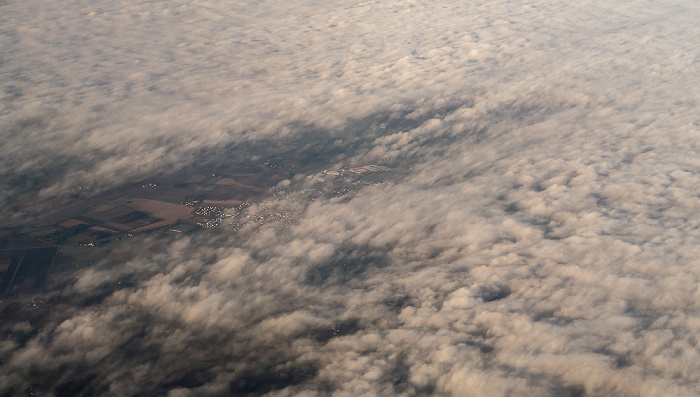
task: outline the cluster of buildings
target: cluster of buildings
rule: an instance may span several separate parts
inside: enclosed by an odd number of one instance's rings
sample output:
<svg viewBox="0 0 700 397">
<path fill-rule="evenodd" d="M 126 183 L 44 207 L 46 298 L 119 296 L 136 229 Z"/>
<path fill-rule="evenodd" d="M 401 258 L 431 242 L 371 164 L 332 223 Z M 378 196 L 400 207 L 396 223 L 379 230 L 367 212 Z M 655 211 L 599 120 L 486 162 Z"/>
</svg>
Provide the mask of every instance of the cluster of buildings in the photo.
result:
<svg viewBox="0 0 700 397">
<path fill-rule="evenodd" d="M 324 174 L 334 176 L 342 176 L 354 174 L 361 174 L 373 172 L 380 172 L 391 171 L 392 169 L 388 167 L 376 165 L 364 165 L 366 166 L 354 167 L 344 167 L 338 170 L 328 170 L 324 171 Z"/>
</svg>

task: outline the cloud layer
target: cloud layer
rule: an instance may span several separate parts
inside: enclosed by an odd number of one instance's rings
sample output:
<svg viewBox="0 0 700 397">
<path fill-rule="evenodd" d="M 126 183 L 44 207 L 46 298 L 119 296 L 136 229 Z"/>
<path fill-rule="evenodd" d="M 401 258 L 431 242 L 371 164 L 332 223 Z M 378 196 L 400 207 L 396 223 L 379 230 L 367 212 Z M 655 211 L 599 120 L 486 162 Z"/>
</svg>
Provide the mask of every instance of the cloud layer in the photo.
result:
<svg viewBox="0 0 700 397">
<path fill-rule="evenodd" d="M 342 179 L 304 172 L 285 182 L 285 196 L 248 208 L 251 217 L 272 209 L 289 215 L 290 223 L 222 227 L 190 236 L 174 237 L 125 260 L 118 251 L 46 294 L 63 303 L 37 333 L 26 323 L 3 326 L 0 347 L 0 394 L 34 389 L 55 395 L 291 395 L 620 396 L 697 395 L 700 373 L 698 341 L 700 303 L 698 249 L 698 99 L 698 6 L 692 3 L 584 2 L 576 5 L 553 2 L 294 1 L 289 3 L 200 1 L 45 2 L 40 10 L 25 2 L 0 2 L 2 88 L 0 173 L 5 176 L 4 197 L 21 192 L 67 193 L 88 183 L 102 188 L 169 167 L 184 167 L 200 158 L 253 142 L 290 143 L 303 155 L 326 154 L 328 169 L 344 165 L 385 164 L 396 169 L 384 179 L 337 195 Z M 124 242 L 120 249 L 149 245 L 149 237 Z"/>
</svg>

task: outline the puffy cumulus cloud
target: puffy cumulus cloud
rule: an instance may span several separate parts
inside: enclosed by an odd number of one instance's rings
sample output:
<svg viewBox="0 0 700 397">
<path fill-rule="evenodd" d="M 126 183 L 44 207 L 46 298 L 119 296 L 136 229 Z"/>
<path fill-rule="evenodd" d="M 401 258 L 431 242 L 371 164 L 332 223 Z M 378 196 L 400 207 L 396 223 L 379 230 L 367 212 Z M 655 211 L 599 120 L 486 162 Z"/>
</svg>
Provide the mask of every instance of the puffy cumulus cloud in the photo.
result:
<svg viewBox="0 0 700 397">
<path fill-rule="evenodd" d="M 468 17 L 450 18 L 445 12 L 421 5 L 392 2 L 384 4 L 333 2 L 319 4 L 300 1 L 283 5 L 254 2 L 194 2 L 158 3 L 126 0 L 119 2 L 46 3 L 41 12 L 21 2 L 3 4 L 2 24 L 8 28 L 1 38 L 3 51 L 2 102 L 2 172 L 24 191 L 45 187 L 47 195 L 86 185 L 105 186 L 167 166 L 181 166 L 221 145 L 235 145 L 245 141 L 299 135 L 308 127 L 333 128 L 426 95 L 441 103 L 455 99 L 451 96 L 467 87 L 461 80 L 469 65 L 463 49 L 449 49 L 471 33 L 463 32 L 448 40 L 444 29 L 468 24 Z M 459 5 L 449 5 L 455 12 Z"/>
<path fill-rule="evenodd" d="M 550 396 L 610 395 L 631 396 L 700 394 L 698 229 L 697 92 L 697 5 L 630 2 L 612 5 L 594 1 L 565 6 L 557 2 L 292 2 L 287 4 L 203 2 L 86 2 L 48 3 L 38 18 L 29 20 L 25 3 L 3 4 L 5 86 L 3 151 L 15 150 L 16 156 L 2 156 L 6 175 L 43 169 L 38 152 L 53 150 L 47 161 L 94 165 L 82 176 L 63 175 L 47 184 L 61 190 L 76 178 L 112 179 L 193 159 L 206 147 L 287 138 L 303 146 L 304 129 L 313 126 L 329 155 L 328 165 L 383 163 L 398 169 L 386 181 L 331 198 L 313 192 L 335 189 L 334 179 L 302 174 L 285 182 L 288 196 L 248 209 L 254 216 L 264 205 L 286 211 L 294 221 L 285 228 L 248 225 L 236 233 L 232 225 L 168 241 L 125 262 L 111 258 L 78 274 L 66 293 L 86 304 L 57 314 L 35 335 L 20 325 L 2 334 L 0 392 L 21 392 L 29 387 L 55 394 L 345 396 L 361 395 Z"/>
<path fill-rule="evenodd" d="M 639 107 L 647 97 L 674 89 L 678 109 L 693 108 L 687 77 L 697 72 L 692 38 L 695 31 L 691 7 L 640 4 L 610 5 L 592 2 L 583 6 L 563 7 L 555 2 L 524 3 L 490 2 L 361 2 L 335 1 L 322 3 L 302 1 L 274 5 L 258 2 L 184 1 L 164 3 L 128 0 L 113 2 L 46 2 L 40 12 L 23 2 L 3 3 L 2 63 L 0 124 L 3 130 L 1 171 L 6 185 L 22 192 L 45 189 L 45 194 L 71 192 L 78 186 L 104 187 L 169 166 L 181 167 L 202 156 L 211 156 L 221 145 L 237 145 L 250 140 L 300 136 L 309 128 L 335 129 L 380 112 L 405 112 L 406 118 L 417 117 L 427 110 L 463 104 L 477 93 L 508 103 L 523 95 L 543 97 L 558 89 L 607 118 L 614 119 L 618 100 Z M 400 131 L 376 142 L 396 148 L 439 131 L 435 122 L 415 132 Z M 527 112 L 526 104 L 509 112 Z M 463 109 L 464 115 L 481 110 Z"/>
</svg>

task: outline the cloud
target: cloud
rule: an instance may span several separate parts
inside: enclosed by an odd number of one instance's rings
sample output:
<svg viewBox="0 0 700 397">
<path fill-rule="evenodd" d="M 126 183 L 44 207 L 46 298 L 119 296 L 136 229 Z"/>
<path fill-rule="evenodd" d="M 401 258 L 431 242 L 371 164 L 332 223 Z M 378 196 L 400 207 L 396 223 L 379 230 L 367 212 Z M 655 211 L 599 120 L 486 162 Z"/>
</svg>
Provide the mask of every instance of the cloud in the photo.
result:
<svg viewBox="0 0 700 397">
<path fill-rule="evenodd" d="M 120 242 L 114 253 L 143 247 L 127 259 L 113 253 L 48 294 L 60 303 L 35 334 L 23 323 L 0 326 L 0 393 L 21 393 L 29 388 L 56 395 L 397 395 L 678 396 L 698 394 L 698 311 L 697 142 L 697 95 L 687 87 L 697 86 L 695 5 L 579 3 L 439 2 L 295 2 L 271 5 L 264 2 L 126 2 L 49 4 L 39 15 L 24 3 L 3 2 L 2 91 L 0 170 L 4 198 L 21 193 L 67 194 L 87 184 L 104 189 L 131 179 L 244 150 L 251 143 L 292 145 L 300 154 L 320 157 L 320 169 L 383 163 L 393 170 L 337 193 L 346 181 L 310 169 L 279 185 L 285 194 L 250 207 L 243 220 L 285 212 L 285 224 L 232 224 L 186 236 L 136 238 Z"/>
</svg>

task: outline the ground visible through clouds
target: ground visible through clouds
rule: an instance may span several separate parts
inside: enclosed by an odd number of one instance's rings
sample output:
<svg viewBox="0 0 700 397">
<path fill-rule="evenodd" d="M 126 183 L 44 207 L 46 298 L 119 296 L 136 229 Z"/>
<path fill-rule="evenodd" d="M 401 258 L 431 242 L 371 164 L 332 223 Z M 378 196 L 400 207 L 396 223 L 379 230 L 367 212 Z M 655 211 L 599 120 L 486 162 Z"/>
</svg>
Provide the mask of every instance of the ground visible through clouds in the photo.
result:
<svg viewBox="0 0 700 397">
<path fill-rule="evenodd" d="M 207 1 L 79 0 L 71 2 L 0 0 L 0 374 L 0 395 L 337 396 L 692 396 L 700 394 L 700 191 L 698 87 L 700 83 L 700 6 L 690 1 L 452 1 Z"/>
</svg>

